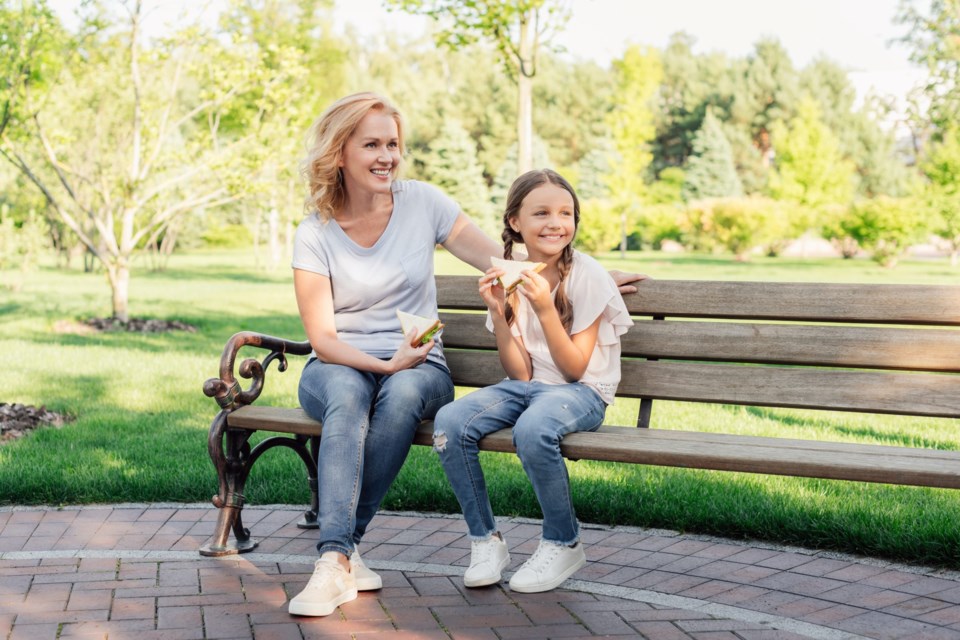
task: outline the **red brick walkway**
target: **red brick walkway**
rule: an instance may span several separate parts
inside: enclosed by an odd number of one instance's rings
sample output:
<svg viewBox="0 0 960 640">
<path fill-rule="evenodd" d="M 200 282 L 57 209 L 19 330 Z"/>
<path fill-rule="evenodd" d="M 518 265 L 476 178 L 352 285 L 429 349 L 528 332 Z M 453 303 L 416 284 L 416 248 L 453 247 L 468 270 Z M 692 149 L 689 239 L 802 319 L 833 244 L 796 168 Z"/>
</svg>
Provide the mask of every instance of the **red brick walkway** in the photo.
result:
<svg viewBox="0 0 960 640">
<path fill-rule="evenodd" d="M 327 618 L 302 619 L 286 614 L 286 600 L 307 582 L 315 555 L 315 532 L 295 528 L 300 511 L 288 507 L 244 509 L 245 523 L 262 542 L 254 553 L 220 559 L 201 558 L 196 551 L 212 532 L 216 510 L 204 505 L 118 505 L 58 508 L 0 508 L 0 640 L 72 638 L 258 638 L 400 638 L 423 639 L 591 638 L 596 637 L 705 640 L 888 639 L 960 639 L 960 573 L 933 571 L 865 559 L 650 530 L 584 526 L 583 537 L 590 563 L 560 590 L 544 594 L 513 594 L 506 585 L 464 590 L 460 577 L 469 556 L 469 541 L 460 518 L 388 513 L 377 516 L 361 550 L 368 564 L 384 576 L 383 590 L 365 593 Z M 535 549 L 539 528 L 534 522 L 514 520 L 500 523 L 514 558 L 507 575 Z"/>
</svg>

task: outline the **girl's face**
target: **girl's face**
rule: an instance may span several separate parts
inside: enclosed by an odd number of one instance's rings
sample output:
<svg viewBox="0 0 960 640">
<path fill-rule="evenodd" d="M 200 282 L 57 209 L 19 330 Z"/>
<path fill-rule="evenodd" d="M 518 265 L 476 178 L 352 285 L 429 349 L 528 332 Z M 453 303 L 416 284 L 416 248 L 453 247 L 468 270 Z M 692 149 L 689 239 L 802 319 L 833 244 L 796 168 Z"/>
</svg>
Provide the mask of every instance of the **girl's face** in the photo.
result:
<svg viewBox="0 0 960 640">
<path fill-rule="evenodd" d="M 344 184 L 348 194 L 356 194 L 363 191 L 389 194 L 391 183 L 401 160 L 399 148 L 399 134 L 396 121 L 391 116 L 380 111 L 370 111 L 361 121 L 354 132 L 344 145 L 340 165 L 343 174 Z"/>
<path fill-rule="evenodd" d="M 532 190 L 522 201 L 518 214 L 509 220 L 511 227 L 521 234 L 527 250 L 529 260 L 546 262 L 550 258 L 557 256 L 572 242 L 576 229 L 573 197 L 568 191 L 557 185 L 546 183 Z"/>
</svg>

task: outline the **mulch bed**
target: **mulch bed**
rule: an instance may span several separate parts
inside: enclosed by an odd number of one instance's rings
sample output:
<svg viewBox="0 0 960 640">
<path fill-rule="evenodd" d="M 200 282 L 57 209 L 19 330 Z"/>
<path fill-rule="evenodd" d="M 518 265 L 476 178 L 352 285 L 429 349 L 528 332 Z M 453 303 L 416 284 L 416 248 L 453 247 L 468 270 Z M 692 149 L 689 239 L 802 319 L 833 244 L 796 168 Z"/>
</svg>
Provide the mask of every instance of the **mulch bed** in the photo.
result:
<svg viewBox="0 0 960 640">
<path fill-rule="evenodd" d="M 172 331 L 196 332 L 196 328 L 191 325 L 175 320 L 167 320 L 136 318 L 132 318 L 125 322 L 111 317 L 109 318 L 93 318 L 84 320 L 83 324 L 98 331 L 121 331 L 145 333 L 158 333 Z"/>
<path fill-rule="evenodd" d="M 35 429 L 48 426 L 58 427 L 65 423 L 74 420 L 71 416 L 50 411 L 43 406 L 37 407 L 15 403 L 11 404 L 0 403 L 0 444 L 23 436 Z"/>
</svg>

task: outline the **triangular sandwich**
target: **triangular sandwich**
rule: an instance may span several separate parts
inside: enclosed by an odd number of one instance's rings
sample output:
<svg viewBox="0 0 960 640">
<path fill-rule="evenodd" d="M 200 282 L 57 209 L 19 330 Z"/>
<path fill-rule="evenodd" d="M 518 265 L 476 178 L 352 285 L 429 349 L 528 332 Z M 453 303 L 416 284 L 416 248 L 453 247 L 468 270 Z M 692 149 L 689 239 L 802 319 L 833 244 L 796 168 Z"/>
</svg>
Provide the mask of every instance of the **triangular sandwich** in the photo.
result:
<svg viewBox="0 0 960 640">
<path fill-rule="evenodd" d="M 417 333 L 410 345 L 416 347 L 428 343 L 431 339 L 437 335 L 444 326 L 439 319 L 433 318 L 433 319 L 420 316 L 397 310 L 397 315 L 400 322 L 402 333 L 406 336 L 416 327 Z"/>
<path fill-rule="evenodd" d="M 526 270 L 538 272 L 546 267 L 545 263 L 539 262 L 508 260 L 495 257 L 491 257 L 491 266 L 504 270 L 506 272 L 499 279 L 506 292 L 511 293 L 521 281 L 520 272 Z"/>
</svg>

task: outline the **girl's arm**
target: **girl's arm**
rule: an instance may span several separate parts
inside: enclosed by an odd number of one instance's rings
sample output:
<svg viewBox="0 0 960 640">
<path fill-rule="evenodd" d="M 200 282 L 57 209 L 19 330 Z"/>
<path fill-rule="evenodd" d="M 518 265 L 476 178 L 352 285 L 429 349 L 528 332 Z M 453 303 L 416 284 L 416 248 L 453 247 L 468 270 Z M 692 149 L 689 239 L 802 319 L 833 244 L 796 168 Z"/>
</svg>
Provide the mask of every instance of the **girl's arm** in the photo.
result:
<svg viewBox="0 0 960 640">
<path fill-rule="evenodd" d="M 294 269 L 294 287 L 301 319 L 308 339 L 318 358 L 327 363 L 346 365 L 355 369 L 382 374 L 391 374 L 423 363 L 434 344 L 433 339 L 425 345 L 415 348 L 409 344 L 414 335 L 407 336 L 391 360 L 387 361 L 376 358 L 338 340 L 335 324 L 332 287 L 329 277 L 300 269 Z"/>
<path fill-rule="evenodd" d="M 528 381 L 532 376 L 532 363 L 521 338 L 513 335 L 510 326 L 505 319 L 505 296 L 503 288 L 497 279 L 504 272 L 496 268 L 491 268 L 479 279 L 479 293 L 487 305 L 494 328 L 500 361 L 505 371 L 510 379 Z"/>
<path fill-rule="evenodd" d="M 550 283 L 537 273 L 526 271 L 521 276 L 525 284 L 517 289 L 528 299 L 541 324 L 550 354 L 557 367 L 569 383 L 579 381 L 585 373 L 597 342 L 601 317 L 598 316 L 590 326 L 571 336 L 565 330 L 550 294 Z"/>
</svg>

